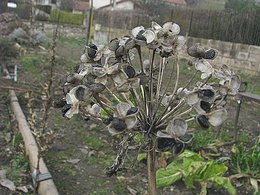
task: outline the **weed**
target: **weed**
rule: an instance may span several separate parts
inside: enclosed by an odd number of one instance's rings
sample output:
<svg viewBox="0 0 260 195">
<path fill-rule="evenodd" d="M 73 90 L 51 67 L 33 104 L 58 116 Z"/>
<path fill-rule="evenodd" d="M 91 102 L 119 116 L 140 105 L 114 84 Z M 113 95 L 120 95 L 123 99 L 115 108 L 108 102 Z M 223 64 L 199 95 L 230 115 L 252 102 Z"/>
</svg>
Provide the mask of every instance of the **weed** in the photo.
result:
<svg viewBox="0 0 260 195">
<path fill-rule="evenodd" d="M 84 142 L 86 143 L 88 147 L 95 149 L 97 149 L 97 150 L 103 147 L 104 146 L 104 142 L 97 138 L 90 135 L 86 135 L 84 138 Z"/>
<path fill-rule="evenodd" d="M 40 74 L 41 72 L 41 70 L 43 66 L 46 62 L 47 61 L 46 57 L 42 56 L 38 56 L 34 55 L 35 56 L 26 55 L 28 56 L 23 56 L 20 61 L 21 65 L 25 68 L 25 70 L 34 74 Z"/>
<path fill-rule="evenodd" d="M 84 46 L 86 41 L 85 38 L 81 37 L 77 38 L 70 38 L 64 37 L 60 37 L 58 41 L 58 44 L 61 45 L 66 45 L 71 47 L 72 46 L 79 46 L 81 48 Z"/>
<path fill-rule="evenodd" d="M 260 138 L 258 138 L 258 139 L 252 147 L 247 148 L 245 144 L 243 143 L 237 146 L 233 146 L 232 150 L 231 163 L 231 168 L 234 173 L 238 173 L 247 174 L 255 178 L 259 178 L 260 176 Z"/>
<path fill-rule="evenodd" d="M 245 143 L 249 143 L 250 139 L 250 134 L 246 131 L 241 131 L 241 132 L 238 136 L 239 143 L 240 142 Z"/>
<path fill-rule="evenodd" d="M 232 141 L 232 136 L 231 138 L 230 133 L 224 130 L 220 130 L 220 132 L 218 136 L 219 139 L 224 142 L 231 141 Z"/>
<path fill-rule="evenodd" d="M 192 142 L 192 147 L 194 150 L 198 150 L 212 143 L 213 143 L 214 139 L 214 137 L 215 137 L 213 132 L 211 131 L 206 131 L 200 130 L 195 133 L 197 134 L 194 134 L 193 143 Z"/>
<path fill-rule="evenodd" d="M 23 141 L 23 140 L 22 136 L 20 132 L 15 132 L 13 136 L 12 143 L 12 147 L 15 148 L 19 146 Z"/>
<path fill-rule="evenodd" d="M 9 178 L 17 184 L 21 182 L 21 175 L 25 173 L 29 170 L 29 166 L 28 159 L 22 154 L 18 154 L 20 155 L 14 156 L 16 157 L 11 160 L 11 166 L 8 170 L 8 174 Z"/>
</svg>

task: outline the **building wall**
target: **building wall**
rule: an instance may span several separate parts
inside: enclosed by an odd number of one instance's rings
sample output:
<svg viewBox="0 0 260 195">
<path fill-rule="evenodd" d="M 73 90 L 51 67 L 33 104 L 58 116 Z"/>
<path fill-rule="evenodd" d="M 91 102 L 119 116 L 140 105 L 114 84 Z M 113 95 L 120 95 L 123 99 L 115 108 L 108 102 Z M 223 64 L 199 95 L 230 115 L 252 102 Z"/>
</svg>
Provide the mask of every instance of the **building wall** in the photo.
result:
<svg viewBox="0 0 260 195">
<path fill-rule="evenodd" d="M 51 1 L 49 0 L 36 0 L 36 3 L 39 4 L 43 5 L 47 5 L 51 4 Z"/>
<path fill-rule="evenodd" d="M 93 7 L 96 9 L 110 4 L 110 0 L 94 0 L 93 3 Z"/>
<path fill-rule="evenodd" d="M 118 4 L 117 3 L 114 9 L 117 10 L 134 10 L 134 3 L 130 1 L 126 2 L 125 2 Z"/>
</svg>

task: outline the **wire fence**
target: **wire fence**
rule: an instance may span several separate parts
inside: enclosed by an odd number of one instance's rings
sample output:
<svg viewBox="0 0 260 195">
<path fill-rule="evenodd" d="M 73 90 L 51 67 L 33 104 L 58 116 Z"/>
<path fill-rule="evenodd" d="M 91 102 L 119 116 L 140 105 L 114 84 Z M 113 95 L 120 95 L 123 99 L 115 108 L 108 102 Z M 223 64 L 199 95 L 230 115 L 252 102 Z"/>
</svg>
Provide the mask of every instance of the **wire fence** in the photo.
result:
<svg viewBox="0 0 260 195">
<path fill-rule="evenodd" d="M 221 11 L 203 10 L 199 10 L 177 7 L 164 9 L 158 16 L 147 12 L 125 11 L 120 11 L 96 10 L 94 15 L 95 23 L 101 24 L 101 26 L 112 28 L 131 29 L 136 26 L 141 25 L 148 27 L 152 20 L 161 24 L 168 21 L 173 21 L 177 23 L 181 26 L 181 34 L 195 37 L 241 43 L 253 45 L 260 45 L 260 12 L 233 12 L 225 10 Z"/>
</svg>

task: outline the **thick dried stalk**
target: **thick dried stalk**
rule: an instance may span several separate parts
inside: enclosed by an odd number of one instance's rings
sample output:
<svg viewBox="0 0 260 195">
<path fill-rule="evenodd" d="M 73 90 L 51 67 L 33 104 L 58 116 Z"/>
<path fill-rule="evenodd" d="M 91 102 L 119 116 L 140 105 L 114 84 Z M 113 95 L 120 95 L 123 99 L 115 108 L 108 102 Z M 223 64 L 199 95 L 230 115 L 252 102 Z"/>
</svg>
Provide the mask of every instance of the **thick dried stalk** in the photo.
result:
<svg viewBox="0 0 260 195">
<path fill-rule="evenodd" d="M 148 179 L 148 187 L 149 195 L 156 195 L 156 176 L 155 159 L 156 155 L 155 154 L 154 139 L 153 137 L 150 141 L 149 145 L 149 149 L 147 153 L 147 163 Z"/>
</svg>

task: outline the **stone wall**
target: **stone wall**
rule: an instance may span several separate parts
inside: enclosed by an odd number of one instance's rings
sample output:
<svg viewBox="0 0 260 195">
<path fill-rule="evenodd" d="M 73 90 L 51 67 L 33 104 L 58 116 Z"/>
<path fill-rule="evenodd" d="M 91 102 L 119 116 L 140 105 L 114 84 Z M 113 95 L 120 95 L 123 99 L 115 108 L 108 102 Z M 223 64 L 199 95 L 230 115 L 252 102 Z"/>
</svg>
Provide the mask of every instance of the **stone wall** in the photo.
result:
<svg viewBox="0 0 260 195">
<path fill-rule="evenodd" d="M 187 46 L 189 46 L 196 43 L 200 43 L 202 46 L 210 48 L 214 48 L 218 50 L 219 51 L 218 56 L 214 61 L 214 64 L 225 64 L 229 66 L 235 70 L 244 74 L 256 75 L 260 75 L 260 48 L 259 46 L 249 45 L 237 43 L 226 42 L 215 40 L 189 37 L 187 41 Z"/>
<path fill-rule="evenodd" d="M 84 26 L 80 26 L 66 25 L 60 24 L 59 27 L 59 36 L 67 37 L 71 38 L 76 37 L 82 37 L 86 36 L 87 32 L 87 28 Z M 45 32 L 46 34 L 51 35 L 52 35 L 55 30 L 57 25 L 52 23 L 46 22 L 41 22 L 37 21 L 35 25 L 38 30 L 41 30 Z M 29 26 L 31 24 L 28 22 L 23 22 Z"/>
</svg>

